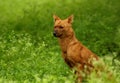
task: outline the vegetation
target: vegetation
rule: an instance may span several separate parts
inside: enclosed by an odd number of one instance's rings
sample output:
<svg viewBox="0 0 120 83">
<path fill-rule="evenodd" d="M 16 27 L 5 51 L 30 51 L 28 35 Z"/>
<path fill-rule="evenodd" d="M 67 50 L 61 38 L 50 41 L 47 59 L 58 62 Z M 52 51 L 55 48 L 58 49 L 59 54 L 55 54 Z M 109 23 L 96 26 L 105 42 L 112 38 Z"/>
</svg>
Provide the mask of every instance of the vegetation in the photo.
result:
<svg viewBox="0 0 120 83">
<path fill-rule="evenodd" d="M 0 83 L 56 83 L 73 83 L 75 79 L 73 76 L 73 71 L 70 70 L 61 57 L 61 54 L 57 39 L 52 36 L 53 26 L 53 14 L 59 15 L 63 19 L 74 13 L 74 18 L 73 27 L 75 31 L 77 38 L 90 49 L 102 58 L 106 64 L 105 68 L 112 72 L 112 76 L 111 80 L 106 79 L 108 74 L 105 70 L 100 72 L 100 77 L 98 78 L 94 72 L 86 79 L 85 78 L 85 83 L 96 83 L 96 81 L 99 83 L 119 83 L 120 81 L 120 44 L 120 7 L 119 0 L 63 0 L 35 0 L 0 0 L 0 34 L 1 32 L 0 39 Z"/>
</svg>

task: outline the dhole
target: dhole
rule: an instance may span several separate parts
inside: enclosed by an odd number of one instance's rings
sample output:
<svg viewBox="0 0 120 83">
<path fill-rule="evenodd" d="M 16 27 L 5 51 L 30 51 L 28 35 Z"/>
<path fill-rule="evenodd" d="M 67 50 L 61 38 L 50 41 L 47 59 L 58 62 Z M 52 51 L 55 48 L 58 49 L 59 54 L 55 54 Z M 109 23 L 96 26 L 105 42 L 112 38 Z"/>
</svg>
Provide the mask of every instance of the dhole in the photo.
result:
<svg viewBox="0 0 120 83">
<path fill-rule="evenodd" d="M 96 58 L 94 59 L 98 60 L 98 56 L 97 56 L 87 48 L 79 41 L 78 40 L 75 36 L 75 34 L 72 28 L 73 16 L 74 15 L 72 15 L 66 19 L 63 20 L 58 17 L 59 16 L 53 15 L 54 21 L 54 28 L 53 35 L 58 38 L 59 43 L 61 48 L 62 54 L 62 56 L 64 60 L 72 70 L 74 68 L 76 69 L 75 72 L 77 76 L 77 78 L 81 83 L 82 79 L 82 74 L 81 76 L 80 72 L 85 70 L 86 67 L 86 69 L 88 72 L 88 73 L 95 67 L 92 64 L 92 59 L 90 58 Z"/>
</svg>

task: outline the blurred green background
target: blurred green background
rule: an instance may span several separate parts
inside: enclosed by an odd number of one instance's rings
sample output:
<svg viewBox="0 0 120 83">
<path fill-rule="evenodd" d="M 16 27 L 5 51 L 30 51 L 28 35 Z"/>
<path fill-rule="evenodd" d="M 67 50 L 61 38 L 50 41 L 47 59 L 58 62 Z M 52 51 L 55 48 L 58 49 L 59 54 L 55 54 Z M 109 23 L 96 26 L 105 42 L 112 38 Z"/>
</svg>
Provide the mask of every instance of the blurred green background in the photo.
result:
<svg viewBox="0 0 120 83">
<path fill-rule="evenodd" d="M 5 81 L 6 83 L 10 80 L 18 82 L 33 82 L 42 81 L 37 79 L 39 78 L 45 78 L 42 80 L 43 82 L 48 78 L 44 75 L 52 75 L 50 79 L 49 83 L 52 83 L 51 79 L 54 79 L 63 80 L 59 83 L 64 83 L 64 82 L 67 78 L 65 80 L 64 76 L 68 76 L 71 72 L 64 62 L 60 55 L 61 55 L 58 43 L 56 38 L 54 38 L 52 34 L 53 30 L 53 14 L 57 14 L 60 18 L 64 19 L 73 14 L 74 16 L 73 28 L 78 39 L 86 46 L 98 55 L 103 57 L 104 56 L 109 55 L 113 57 L 115 57 L 115 59 L 119 59 L 120 51 L 120 1 L 118 0 L 0 0 L 0 55 L 0 82 L 1 82 Z M 60 76 L 60 78 L 58 77 L 56 76 Z"/>
</svg>

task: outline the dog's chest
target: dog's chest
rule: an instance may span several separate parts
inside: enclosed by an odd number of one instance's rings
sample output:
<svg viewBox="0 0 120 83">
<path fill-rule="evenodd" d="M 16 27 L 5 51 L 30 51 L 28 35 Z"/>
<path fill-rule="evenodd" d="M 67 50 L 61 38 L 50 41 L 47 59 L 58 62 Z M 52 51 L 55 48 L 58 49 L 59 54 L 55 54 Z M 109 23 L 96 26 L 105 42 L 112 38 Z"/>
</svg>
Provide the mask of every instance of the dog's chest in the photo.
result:
<svg viewBox="0 0 120 83">
<path fill-rule="evenodd" d="M 61 41 L 59 42 L 60 44 L 61 49 L 64 54 L 68 53 L 67 52 L 67 48 L 69 43 L 68 42 L 64 40 L 65 41 Z"/>
<path fill-rule="evenodd" d="M 62 55 L 64 59 L 68 59 L 69 58 L 68 55 L 67 49 L 67 45 L 63 44 L 61 46 Z"/>
</svg>

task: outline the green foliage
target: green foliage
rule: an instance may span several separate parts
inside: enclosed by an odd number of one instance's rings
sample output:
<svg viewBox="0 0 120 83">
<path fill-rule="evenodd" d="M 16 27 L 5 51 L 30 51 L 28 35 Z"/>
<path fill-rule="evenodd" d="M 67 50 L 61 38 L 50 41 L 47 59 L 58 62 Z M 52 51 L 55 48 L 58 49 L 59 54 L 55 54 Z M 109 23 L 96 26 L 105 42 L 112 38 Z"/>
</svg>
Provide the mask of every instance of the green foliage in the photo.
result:
<svg viewBox="0 0 120 83">
<path fill-rule="evenodd" d="M 119 73 L 120 74 L 117 69 L 117 71 L 113 68 L 115 68 L 112 64 L 111 62 L 112 58 L 113 57 L 107 56 L 105 57 L 102 58 L 102 59 L 98 61 L 94 61 L 93 64 L 95 65 L 95 69 L 99 70 L 97 72 L 96 74 L 96 70 L 93 71 L 87 79 L 88 83 L 95 83 L 97 80 L 97 83 L 119 83 L 120 82 L 119 78 L 120 79 Z M 107 63 L 104 63 L 105 62 Z"/>
<path fill-rule="evenodd" d="M 115 58 L 107 61 L 105 59 L 105 63 L 109 63 L 108 66 L 113 73 L 116 78 L 113 78 L 113 80 L 119 83 L 120 81 L 120 66 L 119 58 L 120 52 L 120 24 L 119 26 L 120 18 L 120 9 L 119 0 L 63 0 L 51 0 L 15 0 L 0 0 L 0 41 L 0 83 L 24 83 L 22 82 L 29 83 L 29 82 L 36 83 L 72 83 L 75 79 L 74 77 L 73 79 L 73 74 L 70 70 L 66 65 L 60 55 L 61 55 L 58 43 L 57 44 L 57 39 L 52 36 L 53 26 L 53 19 L 52 17 L 54 13 L 64 19 L 65 18 L 72 14 L 74 14 L 74 20 L 73 27 L 75 31 L 77 38 L 89 48 L 97 54 L 103 58 L 106 54 L 113 55 L 111 54 L 115 55 L 110 57 Z M 93 72 L 89 78 L 87 79 L 88 83 L 95 83 L 96 81 L 100 83 L 100 82 L 104 83 L 106 80 L 106 76 L 107 76 L 106 72 L 101 72 L 102 76 L 103 75 L 101 79 L 96 78 L 96 74 Z M 106 58 L 109 59 L 108 55 Z M 113 66 L 112 64 L 111 62 L 113 62 Z"/>
<path fill-rule="evenodd" d="M 55 52 L 55 48 L 58 48 L 56 47 L 52 47 L 54 48 L 49 47 L 45 41 L 40 41 L 40 43 L 36 46 L 34 42 L 35 41 L 31 39 L 33 38 L 27 33 L 16 33 L 13 31 L 11 32 L 9 32 L 2 35 L 2 37 L 0 37 L 0 51 L 1 57 L 0 55 L 1 60 L 0 65 L 0 76 L 4 78 L 8 78 L 13 80 L 22 81 L 20 82 L 27 80 L 28 78 L 28 81 L 36 81 L 36 75 L 41 78 L 46 77 L 45 79 L 47 79 L 46 75 L 50 76 L 55 74 L 55 75 L 63 77 L 64 79 L 67 79 L 63 76 L 65 76 L 69 75 L 69 72 L 68 67 L 65 67 L 65 65 L 60 56 L 58 52 Z M 68 72 L 64 72 L 64 71 L 68 71 Z M 54 78 L 57 79 L 57 77 Z M 52 80 L 52 78 L 49 79 Z M 59 63 L 59 67 L 58 65 Z M 62 71 L 61 69 L 62 67 Z M 61 79 L 62 81 L 62 78 Z"/>
</svg>

